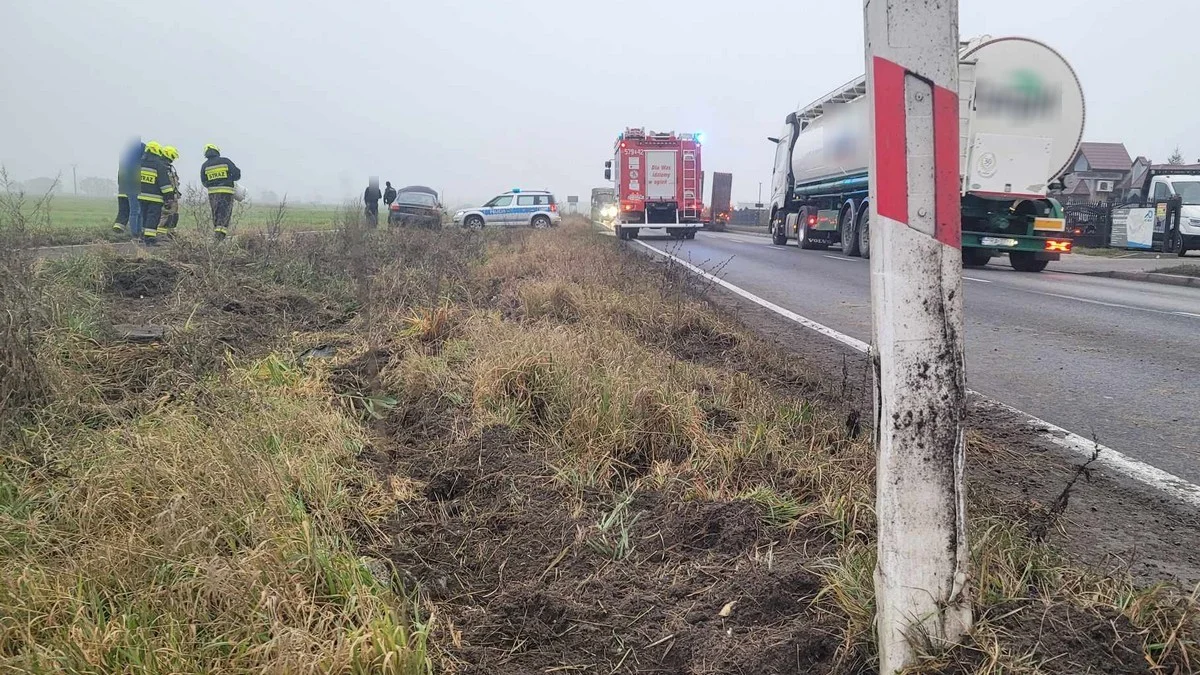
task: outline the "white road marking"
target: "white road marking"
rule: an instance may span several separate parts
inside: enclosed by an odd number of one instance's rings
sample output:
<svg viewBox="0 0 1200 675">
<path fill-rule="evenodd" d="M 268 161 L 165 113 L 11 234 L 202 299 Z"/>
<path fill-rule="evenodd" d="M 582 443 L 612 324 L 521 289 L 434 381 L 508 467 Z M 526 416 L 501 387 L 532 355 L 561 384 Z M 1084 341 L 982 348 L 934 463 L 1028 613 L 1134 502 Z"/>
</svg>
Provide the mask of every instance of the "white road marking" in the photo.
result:
<svg viewBox="0 0 1200 675">
<path fill-rule="evenodd" d="M 1025 292 L 1033 294 L 1064 299 L 1074 301 L 1122 309 L 1170 315 L 1190 315 L 1189 313 L 1148 308 L 1088 299 L 1070 295 L 1023 289 L 1018 289 Z"/>
<path fill-rule="evenodd" d="M 1171 313 L 1183 316 L 1187 316 L 1196 318 L 1200 318 L 1200 314 L 1188 312 L 1177 311 Z"/>
<path fill-rule="evenodd" d="M 968 390 L 978 402 L 1024 418 L 1026 424 L 1050 442 L 1086 459 L 1090 459 L 1095 451 L 1100 450 L 1096 464 L 1156 489 L 1170 497 L 1194 508 L 1200 508 L 1200 487 L 1181 478 L 1133 458 L 1008 405 L 989 398 L 977 392 Z M 636 242 L 654 253 L 671 259 L 696 274 L 756 304 L 862 353 L 869 353 L 869 344 L 844 334 L 768 301 L 713 275 L 690 263 L 641 241 Z"/>
<path fill-rule="evenodd" d="M 849 262 L 860 262 L 863 260 L 860 258 L 853 258 L 841 256 L 825 255 L 821 256 L 824 257 L 835 260 Z"/>
<path fill-rule="evenodd" d="M 964 275 L 963 279 L 984 283 L 993 283 L 993 280 L 989 280 L 971 277 L 969 277 Z"/>
</svg>

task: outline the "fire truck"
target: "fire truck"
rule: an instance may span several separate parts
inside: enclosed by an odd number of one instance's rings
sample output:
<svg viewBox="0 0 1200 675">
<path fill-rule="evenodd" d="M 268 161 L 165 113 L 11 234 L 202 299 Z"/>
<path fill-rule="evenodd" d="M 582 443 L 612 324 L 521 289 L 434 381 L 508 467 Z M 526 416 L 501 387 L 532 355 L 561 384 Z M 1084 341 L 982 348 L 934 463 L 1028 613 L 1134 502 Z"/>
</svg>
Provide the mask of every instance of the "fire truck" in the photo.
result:
<svg viewBox="0 0 1200 675">
<path fill-rule="evenodd" d="M 613 160 L 605 161 L 605 179 L 614 183 L 618 213 L 613 227 L 620 239 L 636 239 L 641 228 L 665 229 L 671 237 L 678 239 L 693 239 L 702 222 L 704 208 L 701 157 L 702 135 L 647 132 L 641 128 L 628 128 L 615 139 Z"/>
</svg>

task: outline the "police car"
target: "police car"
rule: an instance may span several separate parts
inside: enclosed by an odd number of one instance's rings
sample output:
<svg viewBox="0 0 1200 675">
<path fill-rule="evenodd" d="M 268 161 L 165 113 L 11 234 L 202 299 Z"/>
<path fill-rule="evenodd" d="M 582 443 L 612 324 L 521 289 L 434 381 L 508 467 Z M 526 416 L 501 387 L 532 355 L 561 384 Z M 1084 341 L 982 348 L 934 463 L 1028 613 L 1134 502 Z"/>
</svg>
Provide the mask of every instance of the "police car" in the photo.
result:
<svg viewBox="0 0 1200 675">
<path fill-rule="evenodd" d="M 472 229 L 480 229 L 486 226 L 530 226 L 540 229 L 560 225 L 561 219 L 554 196 L 547 191 L 523 191 L 519 189 L 514 189 L 509 192 L 496 196 L 480 207 L 460 210 L 453 215 L 453 223 Z"/>
</svg>

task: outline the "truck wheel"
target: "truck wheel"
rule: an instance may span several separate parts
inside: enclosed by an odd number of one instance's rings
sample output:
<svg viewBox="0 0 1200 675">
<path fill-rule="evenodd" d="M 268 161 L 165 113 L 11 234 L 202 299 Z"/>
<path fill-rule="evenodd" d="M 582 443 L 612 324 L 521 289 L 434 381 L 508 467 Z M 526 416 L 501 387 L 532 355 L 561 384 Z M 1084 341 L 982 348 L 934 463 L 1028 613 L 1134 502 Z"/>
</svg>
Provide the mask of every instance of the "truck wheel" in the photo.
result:
<svg viewBox="0 0 1200 675">
<path fill-rule="evenodd" d="M 684 235 L 684 239 L 693 240 L 696 238 L 697 230 L 695 229 L 688 229 Z"/>
<path fill-rule="evenodd" d="M 986 266 L 994 254 L 990 250 L 964 247 L 962 250 L 962 258 L 964 267 L 976 268 Z"/>
<path fill-rule="evenodd" d="M 1015 270 L 1022 272 L 1041 272 L 1047 267 L 1049 260 L 1037 259 L 1033 253 L 1026 251 L 1013 251 L 1009 253 L 1010 263 Z"/>
<path fill-rule="evenodd" d="M 869 208 L 862 210 L 858 220 L 857 229 L 857 236 L 859 244 L 859 250 L 862 258 L 866 259 L 870 259 L 870 253 Z"/>
<path fill-rule="evenodd" d="M 627 232 L 627 236 L 629 240 L 635 240 L 639 238 L 640 228 L 634 227 L 625 228 Z"/>
<path fill-rule="evenodd" d="M 471 215 L 464 220 L 464 224 L 467 229 L 483 229 L 484 225 L 484 220 L 481 216 L 475 215 Z"/>
<path fill-rule="evenodd" d="M 551 221 L 547 216 L 539 215 L 533 218 L 530 225 L 535 229 L 548 229 L 551 225 Z"/>
<path fill-rule="evenodd" d="M 841 235 L 842 251 L 845 256 L 856 257 L 860 255 L 857 235 L 850 209 L 844 209 L 839 219 L 839 228 Z"/>
<path fill-rule="evenodd" d="M 787 236 L 785 226 L 785 221 L 781 220 L 775 220 L 772 225 L 771 233 L 772 237 L 772 244 L 779 246 L 784 246 L 787 242 Z"/>
<path fill-rule="evenodd" d="M 1188 249 L 1181 233 L 1177 231 L 1172 234 L 1172 251 L 1179 257 L 1185 257 L 1189 249 Z"/>
</svg>

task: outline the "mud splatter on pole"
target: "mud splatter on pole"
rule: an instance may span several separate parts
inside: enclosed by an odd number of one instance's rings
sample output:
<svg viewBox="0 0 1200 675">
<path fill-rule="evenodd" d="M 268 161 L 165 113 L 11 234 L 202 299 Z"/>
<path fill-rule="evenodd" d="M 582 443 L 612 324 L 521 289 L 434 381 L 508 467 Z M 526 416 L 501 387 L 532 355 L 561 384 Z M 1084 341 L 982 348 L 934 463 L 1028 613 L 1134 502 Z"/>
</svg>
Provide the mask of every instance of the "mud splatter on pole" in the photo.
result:
<svg viewBox="0 0 1200 675">
<path fill-rule="evenodd" d="M 914 662 L 917 648 L 936 650 L 958 641 L 970 627 L 972 616 L 967 590 L 968 552 L 963 478 L 965 397 L 959 176 L 958 41 L 958 0 L 865 0 L 866 69 L 873 135 L 870 165 L 870 237 L 876 406 L 878 561 L 875 575 L 880 672 L 891 674 Z"/>
</svg>

